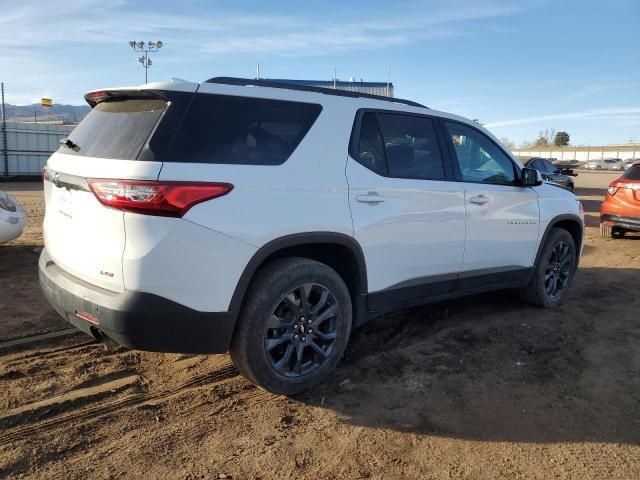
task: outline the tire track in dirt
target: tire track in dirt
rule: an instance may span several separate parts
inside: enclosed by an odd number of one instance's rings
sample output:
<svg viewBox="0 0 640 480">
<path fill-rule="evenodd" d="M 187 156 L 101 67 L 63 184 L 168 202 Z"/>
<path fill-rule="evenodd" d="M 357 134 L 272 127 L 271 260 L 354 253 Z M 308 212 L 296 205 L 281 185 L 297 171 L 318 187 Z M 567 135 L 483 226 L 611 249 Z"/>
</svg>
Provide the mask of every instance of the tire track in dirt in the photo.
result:
<svg viewBox="0 0 640 480">
<path fill-rule="evenodd" d="M 49 350 L 38 349 L 34 351 L 20 355 L 21 352 L 6 352 L 5 355 L 10 358 L 4 361 L 5 365 L 14 366 L 34 359 L 43 360 L 57 356 L 62 353 L 70 353 L 75 350 L 81 350 L 77 353 L 89 353 L 89 351 L 104 348 L 93 340 L 89 340 L 81 343 L 76 343 Z M 83 352 L 82 349 L 86 349 Z"/>
<path fill-rule="evenodd" d="M 59 339 L 78 335 L 82 332 L 75 328 L 71 328 L 40 334 L 30 335 L 3 341 L 0 341 L 0 351 L 7 350 L 12 350 L 16 347 L 21 347 L 26 348 L 30 347 L 34 344 L 53 339 Z"/>
<path fill-rule="evenodd" d="M 239 375 L 234 366 L 229 363 L 222 367 L 201 375 L 196 375 L 176 388 L 164 390 L 154 394 L 141 393 L 108 403 L 78 409 L 66 414 L 62 413 L 53 418 L 39 423 L 27 425 L 21 425 L 5 430 L 4 434 L 0 439 L 0 447 L 49 431 L 63 425 L 85 418 L 94 420 L 123 409 L 146 403 L 163 401 L 189 390 L 211 384 L 217 384 Z"/>
</svg>

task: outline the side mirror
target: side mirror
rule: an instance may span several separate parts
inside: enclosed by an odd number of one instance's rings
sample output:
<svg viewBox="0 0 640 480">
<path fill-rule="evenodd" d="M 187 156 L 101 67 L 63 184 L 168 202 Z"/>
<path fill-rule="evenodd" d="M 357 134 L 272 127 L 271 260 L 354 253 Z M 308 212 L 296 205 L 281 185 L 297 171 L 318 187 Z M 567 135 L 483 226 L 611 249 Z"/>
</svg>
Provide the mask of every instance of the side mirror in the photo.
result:
<svg viewBox="0 0 640 480">
<path fill-rule="evenodd" d="M 520 185 L 524 187 L 532 187 L 542 185 L 543 181 L 541 174 L 537 170 L 530 168 L 524 167 L 521 172 Z"/>
</svg>

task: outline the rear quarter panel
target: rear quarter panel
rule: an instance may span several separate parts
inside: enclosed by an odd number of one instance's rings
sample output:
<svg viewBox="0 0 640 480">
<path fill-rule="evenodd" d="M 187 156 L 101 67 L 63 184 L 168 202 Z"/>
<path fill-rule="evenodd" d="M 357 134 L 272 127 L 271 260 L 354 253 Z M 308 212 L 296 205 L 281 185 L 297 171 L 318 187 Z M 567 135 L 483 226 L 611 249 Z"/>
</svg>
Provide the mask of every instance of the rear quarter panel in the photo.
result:
<svg viewBox="0 0 640 480">
<path fill-rule="evenodd" d="M 349 208 L 345 168 L 348 151 L 348 143 L 356 110 L 346 102 L 337 102 L 328 96 L 323 101 L 323 109 L 310 131 L 285 163 L 277 166 L 236 165 L 218 164 L 165 162 L 159 176 L 159 180 L 228 182 L 235 186 L 226 196 L 196 205 L 187 212 L 183 219 L 217 231 L 257 247 L 261 247 L 272 240 L 289 234 L 326 231 L 352 235 L 353 231 Z M 298 92 L 265 92 L 264 88 L 259 97 L 304 101 L 317 104 L 317 96 L 313 99 Z M 247 88 L 215 85 L 215 92 L 247 96 Z"/>
</svg>

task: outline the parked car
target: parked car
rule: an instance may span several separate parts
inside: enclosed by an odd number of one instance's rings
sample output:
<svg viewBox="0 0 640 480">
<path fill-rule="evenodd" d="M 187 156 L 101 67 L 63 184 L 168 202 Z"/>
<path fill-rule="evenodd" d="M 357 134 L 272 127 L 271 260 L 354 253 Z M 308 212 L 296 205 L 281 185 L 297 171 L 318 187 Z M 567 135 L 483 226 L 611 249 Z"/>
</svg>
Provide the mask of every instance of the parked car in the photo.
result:
<svg viewBox="0 0 640 480">
<path fill-rule="evenodd" d="M 580 167 L 581 163 L 579 160 L 574 160 L 564 159 L 560 160 L 551 161 L 551 163 L 561 170 L 561 173 L 569 174 L 563 171 L 565 170 L 574 170 Z"/>
<path fill-rule="evenodd" d="M 5 192 L 0 191 L 0 244 L 13 240 L 21 235 L 27 222 L 27 217 L 25 212 L 16 199 Z"/>
<path fill-rule="evenodd" d="M 564 173 L 547 159 L 538 157 L 534 157 L 525 163 L 526 167 L 534 169 L 540 172 L 543 179 L 544 180 L 572 191 L 574 190 L 574 182 L 572 177 L 577 176 L 578 175 L 573 173 L 573 170 L 565 169 Z"/>
<path fill-rule="evenodd" d="M 109 339 L 125 347 L 164 352 L 217 353 L 228 351 L 239 371 L 256 384 L 275 393 L 292 394 L 310 388 L 325 378 L 343 355 L 352 328 L 386 312 L 448 298 L 496 289 L 517 288 L 525 300 L 541 307 L 554 307 L 563 300 L 575 274 L 582 246 L 584 221 L 581 205 L 570 192 L 542 182 L 539 172 L 523 167 L 493 135 L 473 121 L 400 99 L 257 80 L 214 78 L 200 84 L 177 81 L 127 88 L 95 90 L 85 96 L 92 110 L 48 160 L 44 174 L 46 209 L 43 250 L 39 264 L 41 285 L 46 298 L 67 321 L 98 339 Z"/>
<path fill-rule="evenodd" d="M 628 159 L 625 159 L 623 164 L 624 170 L 628 170 L 634 163 L 639 162 L 640 162 L 640 159 L 637 159 L 632 158 Z"/>
<path fill-rule="evenodd" d="M 618 158 L 609 158 L 611 159 L 593 160 L 586 162 L 585 167 L 586 169 L 599 170 L 624 170 L 624 164 L 622 160 Z"/>
<path fill-rule="evenodd" d="M 640 162 L 636 162 L 634 165 L 627 169 L 621 177 L 611 182 L 608 188 L 605 199 L 600 208 L 600 223 L 601 235 L 605 237 L 621 238 L 628 232 L 640 232 Z"/>
</svg>

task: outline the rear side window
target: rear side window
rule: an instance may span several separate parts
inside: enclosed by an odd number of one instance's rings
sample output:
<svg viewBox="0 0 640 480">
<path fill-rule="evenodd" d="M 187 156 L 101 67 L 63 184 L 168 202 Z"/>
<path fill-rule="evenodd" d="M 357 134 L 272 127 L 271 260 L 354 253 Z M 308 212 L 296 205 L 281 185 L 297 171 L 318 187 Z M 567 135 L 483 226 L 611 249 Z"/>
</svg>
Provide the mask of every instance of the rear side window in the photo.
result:
<svg viewBox="0 0 640 480">
<path fill-rule="evenodd" d="M 413 179 L 428 179 L 439 180 L 445 178 L 444 166 L 434 125 L 432 120 L 425 117 L 395 113 L 385 113 L 365 112 L 362 117 L 360 125 L 360 135 L 357 146 L 356 159 L 361 164 L 380 175 L 389 177 Z"/>
<path fill-rule="evenodd" d="M 166 100 L 146 99 L 124 99 L 105 101 L 97 104 L 71 133 L 68 138 L 77 146 L 73 149 L 63 145 L 58 150 L 59 152 L 84 156 L 110 158 L 129 160 L 136 159 L 167 105 Z"/>
<path fill-rule="evenodd" d="M 386 176 L 387 172 L 383 141 L 378 124 L 375 113 L 371 112 L 367 112 L 362 117 L 360 129 L 360 135 L 358 143 L 357 160 L 361 164 L 380 175 Z"/>
<path fill-rule="evenodd" d="M 377 114 L 385 146 L 389 176 L 399 178 L 426 179 L 444 179 L 445 175 L 443 162 L 434 126 L 432 120 L 424 117 L 398 114 L 388 114 Z"/>
<path fill-rule="evenodd" d="M 321 112 L 321 105 L 286 101 L 206 94 L 197 94 L 186 115 L 170 149 L 167 160 L 176 162 L 257 165 L 280 165 L 286 161 L 305 136 Z"/>
<path fill-rule="evenodd" d="M 640 179 L 640 165 L 633 165 L 635 166 L 631 166 L 628 170 L 626 170 L 622 176 L 622 178 L 635 181 Z"/>
</svg>

